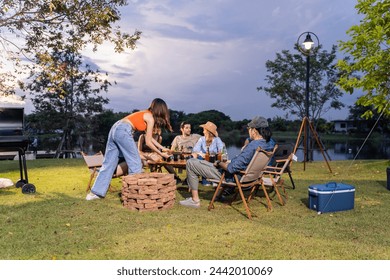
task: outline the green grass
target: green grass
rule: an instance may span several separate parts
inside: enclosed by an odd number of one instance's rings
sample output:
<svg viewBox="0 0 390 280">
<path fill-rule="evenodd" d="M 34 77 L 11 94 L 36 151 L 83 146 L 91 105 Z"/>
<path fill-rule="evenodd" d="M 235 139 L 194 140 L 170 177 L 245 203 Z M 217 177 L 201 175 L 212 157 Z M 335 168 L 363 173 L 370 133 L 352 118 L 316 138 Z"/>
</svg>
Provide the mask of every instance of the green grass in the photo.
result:
<svg viewBox="0 0 390 280">
<path fill-rule="evenodd" d="M 20 189 L 13 187 L 0 190 L 0 259 L 36 259 L 40 260 L 61 259 L 81 260 L 88 259 L 134 260 L 139 259 L 271 259 L 390 259 L 390 192 L 386 187 L 386 171 L 389 161 L 331 161 L 333 174 L 329 173 L 325 162 L 308 163 L 304 172 L 302 163 L 293 163 L 292 167 L 296 190 L 287 189 L 289 197 L 286 206 L 280 206 L 274 198 L 272 213 L 267 211 L 262 197 L 256 197 L 250 204 L 254 217 L 252 221 L 247 219 L 242 203 L 236 202 L 232 207 L 218 202 L 214 210 L 208 212 L 207 207 L 212 194 L 212 188 L 200 187 L 202 203 L 201 209 L 187 209 L 177 204 L 170 210 L 146 213 L 131 211 L 122 206 L 119 195 L 121 186 L 120 178 L 112 181 L 118 192 L 108 193 L 104 200 L 85 201 L 85 191 L 89 173 L 82 159 L 44 159 L 27 162 L 30 182 L 36 186 L 37 192 L 31 195 L 23 195 Z M 356 187 L 354 210 L 319 215 L 308 207 L 308 185 L 324 182 L 337 181 L 351 184 Z M 19 177 L 18 161 L 0 161 L 0 177 L 16 181 Z M 189 195 L 187 187 L 178 186 L 177 201 Z M 291 185 L 287 175 L 286 184 Z"/>
</svg>

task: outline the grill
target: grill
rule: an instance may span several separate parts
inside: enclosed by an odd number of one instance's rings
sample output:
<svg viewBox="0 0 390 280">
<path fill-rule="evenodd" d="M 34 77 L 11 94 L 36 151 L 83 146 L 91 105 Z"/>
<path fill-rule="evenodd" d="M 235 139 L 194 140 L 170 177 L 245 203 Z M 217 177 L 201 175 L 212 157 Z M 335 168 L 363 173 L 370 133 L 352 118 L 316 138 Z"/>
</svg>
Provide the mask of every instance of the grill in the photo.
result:
<svg viewBox="0 0 390 280">
<path fill-rule="evenodd" d="M 18 151 L 20 174 L 20 179 L 16 182 L 15 186 L 22 189 L 22 193 L 35 193 L 35 185 L 28 183 L 28 176 L 25 152 L 28 146 L 29 142 L 29 138 L 23 135 L 24 119 L 24 108 L 15 106 L 0 106 L 0 152 Z"/>
</svg>

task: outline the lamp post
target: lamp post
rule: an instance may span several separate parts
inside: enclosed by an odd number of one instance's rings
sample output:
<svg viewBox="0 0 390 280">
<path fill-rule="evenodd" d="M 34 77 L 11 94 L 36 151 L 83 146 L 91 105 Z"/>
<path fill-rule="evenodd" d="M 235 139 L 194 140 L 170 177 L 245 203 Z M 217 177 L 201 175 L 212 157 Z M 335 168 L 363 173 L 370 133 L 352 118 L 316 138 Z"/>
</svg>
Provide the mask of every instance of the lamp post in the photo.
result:
<svg viewBox="0 0 390 280">
<path fill-rule="evenodd" d="M 310 56 L 315 53 L 315 47 L 319 47 L 319 40 L 316 34 L 312 32 L 303 32 L 298 38 L 297 42 L 297 46 L 300 52 L 306 56 L 306 80 L 305 103 L 305 116 L 308 120 L 310 119 L 309 110 L 309 105 L 310 107 L 309 100 L 310 90 L 309 86 L 310 74 Z M 306 125 L 304 133 L 305 133 L 304 154 L 305 155 L 304 162 L 308 162 L 310 159 L 309 153 L 310 139 L 310 134 L 309 125 Z M 316 38 L 316 43 L 312 40 L 312 35 Z M 302 41 L 304 34 L 306 36 L 303 42 Z"/>
</svg>

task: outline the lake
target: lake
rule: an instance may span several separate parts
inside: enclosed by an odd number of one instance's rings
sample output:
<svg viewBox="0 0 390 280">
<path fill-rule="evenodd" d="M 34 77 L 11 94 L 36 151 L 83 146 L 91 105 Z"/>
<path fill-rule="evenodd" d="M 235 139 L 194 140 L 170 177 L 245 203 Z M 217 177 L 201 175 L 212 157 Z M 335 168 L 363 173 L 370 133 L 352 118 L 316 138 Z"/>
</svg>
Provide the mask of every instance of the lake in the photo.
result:
<svg viewBox="0 0 390 280">
<path fill-rule="evenodd" d="M 390 141 L 386 141 L 376 142 L 368 140 L 361 149 L 361 147 L 364 141 L 350 140 L 342 142 L 324 142 L 325 147 L 327 155 L 329 154 L 330 160 L 353 160 L 357 154 L 356 159 L 390 159 Z M 237 146 L 229 146 L 227 147 L 229 158 L 231 158 L 240 153 L 241 147 Z M 313 160 L 318 161 L 325 160 L 321 152 L 315 145 L 315 149 L 316 148 L 313 152 Z M 296 150 L 296 156 L 298 157 L 298 161 L 303 161 L 304 155 L 303 148 L 301 147 Z M 295 144 L 295 140 L 290 141 L 294 147 Z"/>
</svg>

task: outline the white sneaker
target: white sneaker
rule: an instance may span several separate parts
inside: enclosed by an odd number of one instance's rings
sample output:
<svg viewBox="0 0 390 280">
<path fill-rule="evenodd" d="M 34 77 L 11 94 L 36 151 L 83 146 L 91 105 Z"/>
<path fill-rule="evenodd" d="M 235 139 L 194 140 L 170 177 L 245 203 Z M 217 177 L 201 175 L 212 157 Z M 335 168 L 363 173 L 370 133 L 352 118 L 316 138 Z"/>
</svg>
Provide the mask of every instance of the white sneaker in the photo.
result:
<svg viewBox="0 0 390 280">
<path fill-rule="evenodd" d="M 179 202 L 180 204 L 181 205 L 187 207 L 196 208 L 200 208 L 200 199 L 199 201 L 195 201 L 191 198 L 193 197 L 190 197 L 186 199 Z"/>
<path fill-rule="evenodd" d="M 100 199 L 100 197 L 95 194 L 91 192 L 87 194 L 86 199 L 87 201 L 91 200 Z"/>
</svg>

